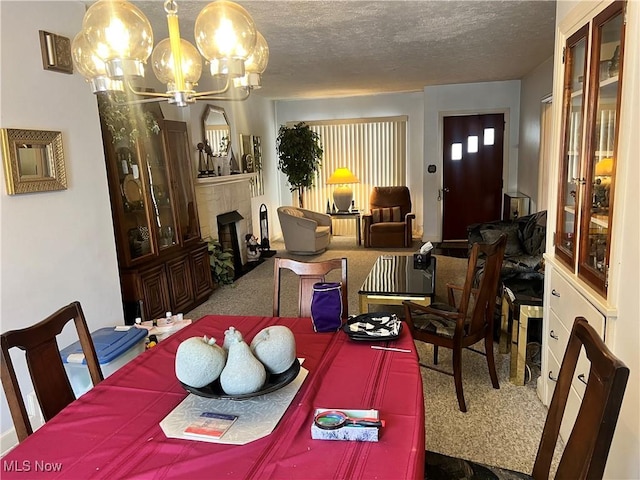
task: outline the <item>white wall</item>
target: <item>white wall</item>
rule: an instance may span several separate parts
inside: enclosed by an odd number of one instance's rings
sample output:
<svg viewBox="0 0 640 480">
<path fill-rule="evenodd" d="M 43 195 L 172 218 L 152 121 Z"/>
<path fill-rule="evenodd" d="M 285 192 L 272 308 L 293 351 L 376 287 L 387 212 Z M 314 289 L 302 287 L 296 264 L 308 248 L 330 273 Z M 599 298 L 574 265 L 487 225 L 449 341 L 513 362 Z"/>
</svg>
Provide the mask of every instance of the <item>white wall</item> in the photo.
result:
<svg viewBox="0 0 640 480">
<path fill-rule="evenodd" d="M 96 99 L 79 73 L 70 75 L 43 70 L 42 66 L 38 30 L 44 30 L 72 38 L 80 27 L 84 13 L 84 5 L 79 2 L 15 2 L 1 1 L 0 5 L 1 37 L 1 62 L 0 127 L 62 131 L 68 190 L 62 191 L 7 196 L 3 176 L 0 197 L 1 227 L 1 286 L 0 327 L 3 332 L 35 323 L 74 300 L 81 302 L 90 330 L 122 323 L 122 306 L 104 158 Z M 3 391 L 0 395 L 0 432 L 11 432 L 12 424 Z M 62 347 L 74 341 L 75 330 L 70 325 L 63 333 L 60 343 Z M 28 379 L 25 367 L 21 361 L 17 372 L 21 381 Z M 29 384 L 23 390 L 24 395 L 32 390 Z"/>
<path fill-rule="evenodd" d="M 422 170 L 424 194 L 424 231 L 423 240 L 442 241 L 442 203 L 438 201 L 438 192 L 442 187 L 442 154 L 443 117 L 461 114 L 467 115 L 489 113 L 504 113 L 506 125 L 505 138 L 505 160 L 503 170 L 504 192 L 516 190 L 517 180 L 520 104 L 520 81 L 507 81 L 452 85 L 430 86 L 424 88 L 424 166 Z M 430 164 L 436 165 L 436 173 L 428 174 L 425 167 Z M 469 198 L 469 206 L 473 205 L 474 199 Z"/>
<path fill-rule="evenodd" d="M 620 119 L 620 141 L 618 145 L 618 162 L 616 174 L 615 213 L 613 221 L 613 237 L 612 252 L 615 248 L 620 252 L 618 265 L 612 266 L 618 272 L 612 280 L 617 286 L 612 301 L 618 308 L 618 317 L 615 323 L 612 350 L 630 367 L 630 375 L 604 478 L 617 479 L 640 479 L 640 297 L 640 216 L 637 209 L 640 204 L 640 169 L 638 158 L 640 147 L 640 54 L 640 2 L 630 0 L 627 4 L 627 21 L 624 60 L 622 109 Z"/>
<path fill-rule="evenodd" d="M 421 92 L 337 98 L 306 100 L 276 101 L 275 112 L 276 129 L 288 122 L 339 119 L 384 117 L 404 115 L 408 116 L 408 133 L 407 156 L 408 160 L 406 184 L 411 191 L 413 210 L 416 215 L 416 227 L 417 231 L 422 231 L 422 170 L 423 146 L 422 142 L 423 128 L 423 96 Z M 291 196 L 286 177 L 280 173 L 276 171 L 280 184 L 280 205 L 290 204 Z"/>
<path fill-rule="evenodd" d="M 530 213 L 538 211 L 538 181 L 549 181 L 549 178 L 539 179 L 538 168 L 539 164 L 541 117 L 542 100 L 551 95 L 553 86 L 553 56 L 522 78 L 520 105 L 519 152 L 517 170 L 517 187 L 518 191 L 527 195 L 531 198 Z M 551 159 L 546 159 L 544 163 L 549 164 Z"/>
</svg>

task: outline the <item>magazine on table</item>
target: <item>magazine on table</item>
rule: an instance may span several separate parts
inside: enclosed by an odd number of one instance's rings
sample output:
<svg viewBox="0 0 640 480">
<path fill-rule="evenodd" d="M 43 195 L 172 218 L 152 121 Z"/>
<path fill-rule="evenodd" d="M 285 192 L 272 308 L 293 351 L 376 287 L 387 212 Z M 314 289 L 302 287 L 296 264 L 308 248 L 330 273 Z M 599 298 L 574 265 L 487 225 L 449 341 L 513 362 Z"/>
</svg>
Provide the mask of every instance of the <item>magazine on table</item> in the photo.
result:
<svg viewBox="0 0 640 480">
<path fill-rule="evenodd" d="M 186 427 L 184 431 L 185 435 L 196 437 L 215 438 L 217 439 L 222 437 L 236 421 L 239 416 L 214 412 L 203 412 L 197 419 Z"/>
</svg>

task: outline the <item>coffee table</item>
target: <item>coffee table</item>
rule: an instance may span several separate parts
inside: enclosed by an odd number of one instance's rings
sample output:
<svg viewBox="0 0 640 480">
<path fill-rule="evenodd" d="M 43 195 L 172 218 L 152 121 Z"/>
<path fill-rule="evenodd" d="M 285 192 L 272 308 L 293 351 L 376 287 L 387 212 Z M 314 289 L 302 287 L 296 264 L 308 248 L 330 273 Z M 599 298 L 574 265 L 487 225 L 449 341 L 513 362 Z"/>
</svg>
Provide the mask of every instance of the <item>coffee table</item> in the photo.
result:
<svg viewBox="0 0 640 480">
<path fill-rule="evenodd" d="M 425 306 L 431 304 L 435 291 L 436 258 L 432 256 L 426 268 L 414 268 L 413 255 L 381 255 L 376 261 L 358 293 L 359 297 L 359 307 L 360 313 L 367 313 L 370 304 L 401 305 L 404 300 L 409 300 Z"/>
</svg>

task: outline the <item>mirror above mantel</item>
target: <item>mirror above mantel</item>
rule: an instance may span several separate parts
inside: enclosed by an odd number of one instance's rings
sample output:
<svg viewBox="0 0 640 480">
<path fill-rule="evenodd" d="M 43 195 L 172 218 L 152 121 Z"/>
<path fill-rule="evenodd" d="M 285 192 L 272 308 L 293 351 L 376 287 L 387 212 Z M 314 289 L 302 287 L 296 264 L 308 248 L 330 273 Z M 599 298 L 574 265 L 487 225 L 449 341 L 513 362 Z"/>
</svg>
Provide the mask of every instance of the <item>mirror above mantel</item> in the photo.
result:
<svg viewBox="0 0 640 480">
<path fill-rule="evenodd" d="M 226 156 L 228 152 L 228 148 L 231 140 L 231 128 L 225 112 L 223 108 L 211 105 L 207 105 L 202 116 L 202 138 L 207 140 L 214 156 Z"/>
</svg>

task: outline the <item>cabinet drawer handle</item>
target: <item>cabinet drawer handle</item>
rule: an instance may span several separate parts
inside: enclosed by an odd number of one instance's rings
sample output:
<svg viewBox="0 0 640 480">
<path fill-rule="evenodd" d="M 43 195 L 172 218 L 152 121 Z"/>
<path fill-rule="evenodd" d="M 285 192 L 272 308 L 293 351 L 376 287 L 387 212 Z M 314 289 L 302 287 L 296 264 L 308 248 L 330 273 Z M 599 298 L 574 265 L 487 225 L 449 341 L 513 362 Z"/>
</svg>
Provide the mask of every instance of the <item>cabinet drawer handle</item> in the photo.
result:
<svg viewBox="0 0 640 480">
<path fill-rule="evenodd" d="M 558 378 L 557 377 L 553 377 L 552 375 L 552 371 L 549 371 L 548 378 L 553 381 L 556 382 L 557 382 Z"/>
<path fill-rule="evenodd" d="M 577 378 L 579 379 L 577 380 L 579 380 L 586 385 L 587 385 L 587 381 L 585 379 L 585 374 L 579 374 Z"/>
<path fill-rule="evenodd" d="M 556 297 L 560 298 L 560 294 L 554 289 L 553 288 L 551 294 Z"/>
<path fill-rule="evenodd" d="M 549 334 L 551 338 L 554 338 L 552 339 L 558 340 L 559 338 L 557 334 L 556 334 L 552 329 Z"/>
</svg>

